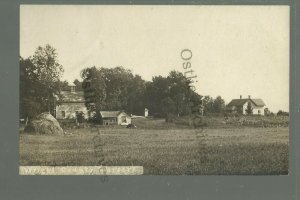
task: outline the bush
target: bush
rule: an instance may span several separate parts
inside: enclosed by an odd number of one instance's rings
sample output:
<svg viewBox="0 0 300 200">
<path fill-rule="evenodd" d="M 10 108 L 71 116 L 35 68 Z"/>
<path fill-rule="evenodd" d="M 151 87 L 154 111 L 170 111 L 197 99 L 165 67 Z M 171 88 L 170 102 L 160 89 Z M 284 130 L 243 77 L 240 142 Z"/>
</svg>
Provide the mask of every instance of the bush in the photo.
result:
<svg viewBox="0 0 300 200">
<path fill-rule="evenodd" d="M 79 112 L 77 113 L 76 114 L 77 122 L 80 123 L 86 122 L 85 121 L 84 113 L 83 112 Z"/>
<path fill-rule="evenodd" d="M 236 112 L 237 113 L 224 113 L 224 117 L 226 118 L 233 117 L 239 117 L 242 115 L 240 114 Z"/>
<path fill-rule="evenodd" d="M 280 110 L 277 112 L 277 116 L 289 116 L 289 112 L 285 112 L 285 111 Z"/>
<path fill-rule="evenodd" d="M 166 115 L 166 122 L 171 123 L 173 123 L 175 118 L 177 117 L 173 114 L 169 113 Z"/>
</svg>

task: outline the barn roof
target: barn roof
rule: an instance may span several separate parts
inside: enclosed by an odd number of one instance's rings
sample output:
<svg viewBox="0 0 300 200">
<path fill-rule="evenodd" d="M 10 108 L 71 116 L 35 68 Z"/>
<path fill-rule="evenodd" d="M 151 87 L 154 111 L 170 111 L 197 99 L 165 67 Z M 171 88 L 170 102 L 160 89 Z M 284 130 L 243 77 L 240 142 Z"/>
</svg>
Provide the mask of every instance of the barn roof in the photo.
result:
<svg viewBox="0 0 300 200">
<path fill-rule="evenodd" d="M 247 102 L 248 102 L 249 99 L 233 99 L 228 105 L 229 107 L 232 106 L 242 106 Z M 262 99 L 250 99 L 256 106 L 265 106 L 265 104 Z"/>
<path fill-rule="evenodd" d="M 81 102 L 85 102 L 84 95 L 83 91 L 74 92 L 66 91 L 61 91 L 61 93 L 63 97 L 64 98 L 60 101 L 63 102 L 75 102 L 73 103 Z"/>
<path fill-rule="evenodd" d="M 101 116 L 104 118 L 112 117 L 116 117 L 121 113 L 125 113 L 127 116 L 128 114 L 122 111 L 100 111 Z"/>
</svg>

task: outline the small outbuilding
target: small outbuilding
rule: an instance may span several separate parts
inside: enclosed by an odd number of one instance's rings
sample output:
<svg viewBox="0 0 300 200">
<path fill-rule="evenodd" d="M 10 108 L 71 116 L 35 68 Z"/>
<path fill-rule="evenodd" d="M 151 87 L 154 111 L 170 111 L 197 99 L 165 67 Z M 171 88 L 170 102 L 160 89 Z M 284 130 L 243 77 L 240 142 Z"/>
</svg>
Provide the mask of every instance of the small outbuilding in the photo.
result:
<svg viewBox="0 0 300 200">
<path fill-rule="evenodd" d="M 128 114 L 123 111 L 100 111 L 101 120 L 101 124 L 104 125 L 126 125 L 131 124 L 131 118 Z"/>
</svg>

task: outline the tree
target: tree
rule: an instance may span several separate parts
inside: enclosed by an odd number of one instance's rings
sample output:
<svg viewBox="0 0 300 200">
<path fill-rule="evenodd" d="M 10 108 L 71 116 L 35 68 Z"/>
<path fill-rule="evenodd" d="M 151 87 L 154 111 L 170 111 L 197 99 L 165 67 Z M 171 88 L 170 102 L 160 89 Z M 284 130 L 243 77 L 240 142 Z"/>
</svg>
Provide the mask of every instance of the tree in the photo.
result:
<svg viewBox="0 0 300 200">
<path fill-rule="evenodd" d="M 61 90 L 64 91 L 69 91 L 70 90 L 68 81 L 64 80 L 66 81 L 61 82 Z"/>
<path fill-rule="evenodd" d="M 264 109 L 264 114 L 265 116 L 269 116 L 271 113 L 269 109 L 267 108 Z"/>
<path fill-rule="evenodd" d="M 208 114 L 213 112 L 214 108 L 213 107 L 214 102 L 213 98 L 208 95 L 204 97 L 202 101 L 203 101 L 204 111 L 204 115 L 208 115 Z"/>
<path fill-rule="evenodd" d="M 104 74 L 94 66 L 94 67 L 84 69 L 81 73 L 81 76 L 83 80 L 82 87 L 84 92 L 85 104 L 87 109 L 89 113 L 90 119 L 94 121 L 95 122 L 100 123 L 101 118 L 100 115 L 100 111 L 104 109 L 105 108 L 106 90 L 106 86 L 104 78 Z"/>
<path fill-rule="evenodd" d="M 285 112 L 285 111 L 280 110 L 277 112 L 277 116 L 289 116 L 289 112 Z"/>
<path fill-rule="evenodd" d="M 60 95 L 61 85 L 60 78 L 61 78 L 64 71 L 62 65 L 58 63 L 57 54 L 56 49 L 55 49 L 48 44 L 43 47 L 39 46 L 35 52 L 35 53 L 32 58 L 32 62 L 35 67 L 34 68 L 29 74 L 30 75 L 34 74 L 35 77 L 38 83 L 43 89 L 43 94 L 41 90 L 40 92 L 40 96 L 41 94 L 44 98 L 49 112 L 51 111 L 51 106 L 53 107 L 54 106 L 54 102 L 56 98 L 55 95 Z"/>
<path fill-rule="evenodd" d="M 253 108 L 251 103 L 249 102 L 248 102 L 246 110 L 245 110 L 248 115 L 254 114 L 253 113 Z"/>
<path fill-rule="evenodd" d="M 44 47 L 39 46 L 36 50 L 34 55 L 26 59 L 20 58 L 20 115 L 25 118 L 29 118 L 30 119 L 34 117 L 39 113 L 47 111 L 53 114 L 54 108 L 57 98 L 62 98 L 60 93 L 62 85 L 60 79 L 64 71 L 62 65 L 58 64 L 57 54 L 55 49 L 49 45 L 47 45 Z"/>
<path fill-rule="evenodd" d="M 129 111 L 128 104 L 128 92 L 129 86 L 134 77 L 130 70 L 127 70 L 122 67 L 116 67 L 114 68 L 100 68 L 99 71 L 103 74 L 105 83 L 106 85 L 106 109 L 109 110 L 125 110 Z"/>
<path fill-rule="evenodd" d="M 43 99 L 38 95 L 39 91 L 39 87 L 35 87 L 36 80 L 33 73 L 32 75 L 30 72 L 31 69 L 34 68 L 33 64 L 30 59 L 26 59 L 20 58 L 19 63 L 20 61 L 19 69 L 20 67 L 20 99 L 19 103 L 20 118 L 26 118 L 28 122 L 28 118 L 30 119 L 34 117 L 41 112 L 42 112 L 44 106 L 43 105 Z M 29 74 L 31 75 L 33 76 L 29 76 Z"/>
<path fill-rule="evenodd" d="M 167 78 L 169 81 L 170 86 L 168 87 L 170 88 L 169 93 L 170 98 L 174 101 L 176 109 L 176 115 L 178 116 L 183 115 L 190 114 L 191 110 L 192 103 L 190 98 L 193 91 L 189 88 L 190 80 L 185 77 L 182 73 L 174 71 L 171 71 L 168 76 Z"/>
<path fill-rule="evenodd" d="M 213 112 L 216 113 L 223 113 L 225 108 L 225 103 L 224 98 L 223 100 L 221 96 L 217 96 L 215 100 L 213 102 Z"/>
<path fill-rule="evenodd" d="M 202 102 L 203 104 L 202 96 L 197 93 L 193 91 L 191 91 L 190 98 L 189 97 L 190 105 L 191 113 L 197 114 L 201 113 L 199 112 L 203 109 Z"/>
<path fill-rule="evenodd" d="M 202 96 L 191 90 L 190 85 L 190 80 L 185 77 L 182 73 L 175 71 L 171 71 L 167 77 L 157 76 L 152 78 L 152 82 L 146 83 L 145 98 L 146 106 L 150 109 L 151 113 L 158 113 L 165 117 L 170 114 L 174 115 L 179 116 L 187 115 L 193 112 L 198 112 L 202 102 L 201 101 Z"/>
<path fill-rule="evenodd" d="M 82 91 L 83 90 L 82 87 L 82 82 L 81 82 L 77 79 L 76 78 L 73 82 L 75 85 L 75 91 Z"/>
<path fill-rule="evenodd" d="M 169 97 L 167 97 L 163 99 L 162 102 L 163 108 L 162 110 L 165 117 L 166 115 L 166 121 L 169 122 L 169 117 L 173 115 L 172 114 L 176 113 L 177 109 L 176 107 L 176 103 Z"/>
<path fill-rule="evenodd" d="M 147 82 L 146 85 L 144 98 L 146 106 L 150 111 L 153 114 L 158 114 L 162 115 L 163 113 L 163 107 L 162 100 L 168 97 L 169 97 L 170 89 L 170 84 L 168 79 L 164 77 L 160 76 L 156 76 L 154 77 L 153 77 L 151 82 Z"/>
<path fill-rule="evenodd" d="M 127 105 L 128 103 L 127 109 L 130 113 L 138 115 L 144 115 L 145 104 L 144 99 L 145 92 L 146 86 L 145 81 L 139 75 L 135 75 L 130 81 L 128 87 L 128 100 Z"/>
</svg>

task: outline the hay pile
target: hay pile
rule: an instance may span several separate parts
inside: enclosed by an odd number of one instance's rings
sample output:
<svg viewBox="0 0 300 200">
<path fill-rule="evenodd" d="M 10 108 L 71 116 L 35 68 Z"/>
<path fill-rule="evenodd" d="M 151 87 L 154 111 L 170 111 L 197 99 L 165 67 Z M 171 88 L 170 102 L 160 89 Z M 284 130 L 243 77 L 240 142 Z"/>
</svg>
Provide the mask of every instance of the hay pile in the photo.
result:
<svg viewBox="0 0 300 200">
<path fill-rule="evenodd" d="M 49 135 L 63 135 L 64 133 L 63 129 L 60 126 L 58 122 L 51 114 L 47 113 L 41 113 L 34 119 L 30 121 L 26 127 L 25 126 L 24 132 L 29 133 L 39 134 L 44 135 L 42 134 Z"/>
</svg>

